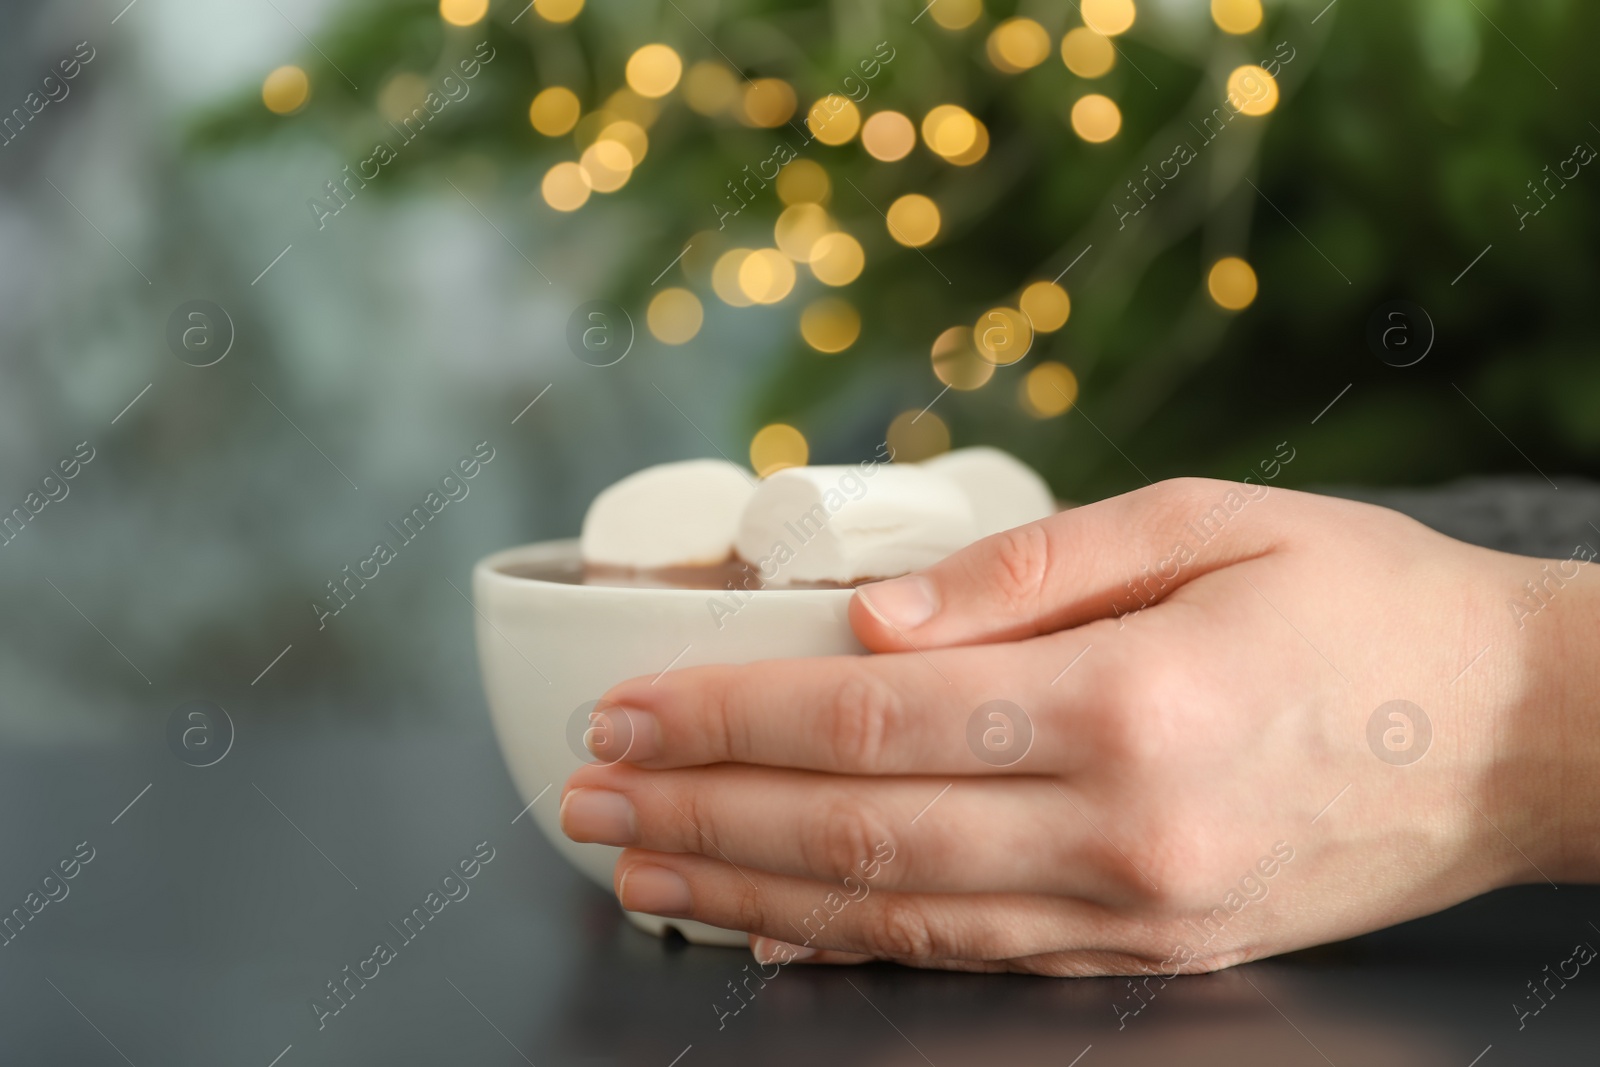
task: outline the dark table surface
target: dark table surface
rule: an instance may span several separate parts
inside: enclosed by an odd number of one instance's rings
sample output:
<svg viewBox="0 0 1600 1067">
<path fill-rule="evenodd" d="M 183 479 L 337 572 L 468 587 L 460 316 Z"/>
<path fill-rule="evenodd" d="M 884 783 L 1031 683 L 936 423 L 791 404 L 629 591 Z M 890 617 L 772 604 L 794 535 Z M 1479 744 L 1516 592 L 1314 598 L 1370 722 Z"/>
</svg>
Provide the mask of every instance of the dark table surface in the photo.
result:
<svg viewBox="0 0 1600 1067">
<path fill-rule="evenodd" d="M 1593 1064 L 1600 1059 L 1600 975 L 1583 971 L 1525 1020 L 1529 989 L 1584 941 L 1600 946 L 1600 890 L 1544 886 L 1502 891 L 1444 914 L 1341 944 L 1167 984 L 1138 1015 L 1117 1018 L 1130 1002 L 1126 981 L 944 974 L 892 968 L 785 968 L 730 1016 L 729 984 L 748 979 L 749 953 L 657 941 L 625 924 L 609 895 L 569 869 L 524 817 L 486 723 L 473 733 L 300 732 L 257 711 L 239 718 L 236 744 L 216 765 L 197 769 L 176 760 L 159 738 L 0 753 L 0 912 L 21 906 L 59 861 L 92 848 L 94 857 L 0 951 L 0 1064 L 229 1064 L 292 1067 L 308 1064 L 798 1064 L 1135 1064 L 1416 1065 Z M 1385 497 L 1448 532 L 1499 547 L 1566 556 L 1600 512 L 1600 495 L 1563 481 L 1563 490 L 1489 483 L 1426 496 Z M 474 849 L 494 856 L 410 942 L 393 929 Z M 320 1018 L 312 1003 L 385 940 L 398 951 L 337 1015 Z"/>
</svg>

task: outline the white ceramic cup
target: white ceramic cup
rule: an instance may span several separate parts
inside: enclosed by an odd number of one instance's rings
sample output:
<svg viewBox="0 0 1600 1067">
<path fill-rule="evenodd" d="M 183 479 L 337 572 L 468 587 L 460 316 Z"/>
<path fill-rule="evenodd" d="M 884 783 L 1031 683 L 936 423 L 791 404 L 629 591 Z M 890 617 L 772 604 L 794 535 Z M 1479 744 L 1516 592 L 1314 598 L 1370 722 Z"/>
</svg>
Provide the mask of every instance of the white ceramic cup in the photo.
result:
<svg viewBox="0 0 1600 1067">
<path fill-rule="evenodd" d="M 608 890 L 620 848 L 571 842 L 560 830 L 558 812 L 562 784 L 587 760 L 581 741 L 594 701 L 621 680 L 699 665 L 864 652 L 847 623 L 850 589 L 769 589 L 735 594 L 719 590 L 584 585 L 520 577 L 505 571 L 519 566 L 576 563 L 578 541 L 566 540 L 527 545 L 490 555 L 477 563 L 473 575 L 477 650 L 495 731 L 513 780 L 541 831 L 570 862 Z M 748 935 L 691 921 L 627 912 L 630 921 L 659 936 L 670 927 L 694 943 L 745 946 Z"/>
</svg>

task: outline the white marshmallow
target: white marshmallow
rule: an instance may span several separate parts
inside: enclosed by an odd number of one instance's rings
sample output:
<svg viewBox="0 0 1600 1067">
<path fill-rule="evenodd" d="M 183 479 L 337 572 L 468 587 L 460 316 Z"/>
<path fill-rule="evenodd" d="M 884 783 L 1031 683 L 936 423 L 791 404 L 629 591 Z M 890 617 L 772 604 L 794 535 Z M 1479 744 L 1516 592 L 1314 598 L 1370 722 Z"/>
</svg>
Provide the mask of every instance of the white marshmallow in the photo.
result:
<svg viewBox="0 0 1600 1067">
<path fill-rule="evenodd" d="M 826 466 L 791 468 L 772 474 L 761 483 L 745 509 L 736 541 L 739 557 L 759 568 L 764 580 L 783 582 L 831 581 L 845 583 L 863 579 L 893 577 L 933 564 L 976 538 L 976 528 L 970 504 L 957 484 L 944 476 L 913 465 L 883 464 L 872 466 Z"/>
<path fill-rule="evenodd" d="M 985 445 L 950 451 L 925 461 L 920 466 L 953 480 L 968 498 L 974 514 L 978 538 L 1048 517 L 1058 510 L 1051 488 L 1037 472 L 1006 452 Z"/>
<path fill-rule="evenodd" d="M 717 564 L 730 558 L 741 514 L 754 492 L 753 478 L 739 467 L 722 460 L 701 459 L 653 465 L 628 476 L 605 489 L 592 502 L 584 518 L 580 540 L 580 556 L 587 563 L 640 569 Z"/>
</svg>

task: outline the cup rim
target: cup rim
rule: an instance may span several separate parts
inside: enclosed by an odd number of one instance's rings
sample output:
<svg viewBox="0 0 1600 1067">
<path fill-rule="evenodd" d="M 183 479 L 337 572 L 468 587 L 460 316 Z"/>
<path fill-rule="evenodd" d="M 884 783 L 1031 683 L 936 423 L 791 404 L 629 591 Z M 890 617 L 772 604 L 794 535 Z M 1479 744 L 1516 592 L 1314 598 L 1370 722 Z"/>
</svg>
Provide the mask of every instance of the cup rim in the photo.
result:
<svg viewBox="0 0 1600 1067">
<path fill-rule="evenodd" d="M 505 573 L 501 568 L 509 564 L 577 561 L 580 541 L 576 538 L 564 538 L 524 544 L 500 550 L 483 557 L 473 567 L 475 583 L 491 583 L 508 591 L 519 589 L 562 592 L 571 595 L 618 595 L 688 599 L 702 602 L 708 597 L 728 594 L 734 590 L 716 589 L 611 585 L 588 585 L 552 581 Z M 781 598 L 826 600 L 851 597 L 856 587 L 838 588 L 766 588 L 740 591 L 745 595 L 769 600 Z"/>
</svg>

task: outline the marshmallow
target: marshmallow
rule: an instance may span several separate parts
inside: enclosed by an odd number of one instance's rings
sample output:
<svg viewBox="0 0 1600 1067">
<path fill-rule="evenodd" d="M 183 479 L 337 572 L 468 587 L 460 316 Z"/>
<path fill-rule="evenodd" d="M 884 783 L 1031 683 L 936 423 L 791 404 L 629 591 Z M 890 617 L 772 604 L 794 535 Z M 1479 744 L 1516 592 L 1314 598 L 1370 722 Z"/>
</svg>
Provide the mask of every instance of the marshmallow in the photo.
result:
<svg viewBox="0 0 1600 1067">
<path fill-rule="evenodd" d="M 925 469 L 907 464 L 865 465 L 788 468 L 764 479 L 746 506 L 735 543 L 740 558 L 757 567 L 764 581 L 849 583 L 863 579 L 893 577 L 933 564 L 976 538 L 976 524 L 967 498 L 955 481 Z"/>
<path fill-rule="evenodd" d="M 1048 517 L 1058 510 L 1050 487 L 1037 472 L 1006 452 L 988 446 L 977 446 L 948 452 L 923 462 L 921 466 L 954 481 L 968 498 L 975 517 L 978 538 Z"/>
<path fill-rule="evenodd" d="M 750 475 L 736 465 L 720 460 L 701 459 L 662 464 L 645 468 L 611 485 L 595 498 L 585 515 L 580 538 L 580 556 L 587 563 L 640 569 L 719 564 L 730 557 L 741 514 L 755 490 Z"/>
</svg>

